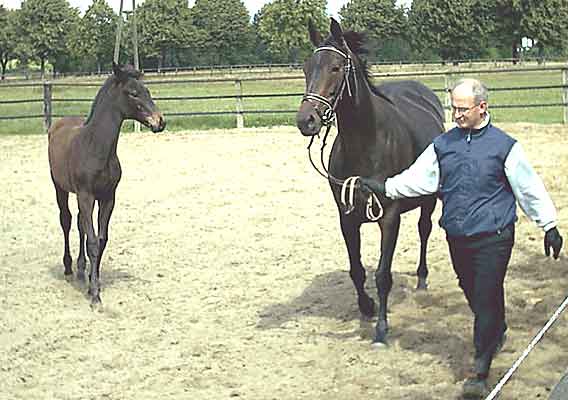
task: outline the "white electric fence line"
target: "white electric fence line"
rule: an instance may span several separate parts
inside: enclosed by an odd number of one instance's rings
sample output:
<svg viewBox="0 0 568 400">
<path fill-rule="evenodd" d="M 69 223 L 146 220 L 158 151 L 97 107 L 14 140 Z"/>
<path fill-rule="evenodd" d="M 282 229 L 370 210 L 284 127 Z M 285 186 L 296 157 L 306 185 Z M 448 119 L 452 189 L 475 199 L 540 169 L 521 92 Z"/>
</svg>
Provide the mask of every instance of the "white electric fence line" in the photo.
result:
<svg viewBox="0 0 568 400">
<path fill-rule="evenodd" d="M 513 374 L 519 366 L 524 360 L 543 336 L 550 327 L 556 320 L 568 305 L 568 297 L 566 297 L 563 302 L 558 308 L 546 324 L 533 339 L 529 345 L 524 351 L 522 355 L 517 359 L 513 365 L 507 372 L 499 382 L 493 390 L 484 400 L 493 400 L 497 395 Z"/>
</svg>

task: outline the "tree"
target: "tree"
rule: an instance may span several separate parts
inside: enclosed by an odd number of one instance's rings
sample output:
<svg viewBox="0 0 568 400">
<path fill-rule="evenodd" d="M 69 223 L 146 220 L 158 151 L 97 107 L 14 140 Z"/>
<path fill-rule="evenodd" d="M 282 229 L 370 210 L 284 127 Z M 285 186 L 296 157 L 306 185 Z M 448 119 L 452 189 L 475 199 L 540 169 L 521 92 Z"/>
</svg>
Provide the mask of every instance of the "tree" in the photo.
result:
<svg viewBox="0 0 568 400">
<path fill-rule="evenodd" d="M 365 33 L 368 41 L 368 48 L 370 55 L 384 56 L 386 51 L 390 52 L 392 57 L 397 52 L 400 60 L 400 49 L 403 45 L 401 39 L 407 23 L 404 8 L 396 6 L 396 0 L 352 0 L 342 7 L 339 13 L 341 17 L 342 25 L 352 30 Z"/>
<path fill-rule="evenodd" d="M 192 24 L 190 12 L 186 0 L 146 0 L 141 6 L 137 7 L 136 13 L 140 54 L 143 59 L 152 59 L 157 61 L 159 70 L 165 63 L 168 55 L 172 56 L 179 48 L 189 47 L 194 36 L 195 30 Z"/>
<path fill-rule="evenodd" d="M 55 64 L 58 58 L 68 50 L 66 45 L 67 39 L 74 26 L 79 20 L 78 10 L 71 8 L 67 0 L 24 0 L 21 5 L 17 27 L 17 34 L 23 41 L 22 48 L 26 47 L 32 57 L 36 58 L 40 61 L 42 78 L 45 73 L 45 63 L 50 60 Z"/>
<path fill-rule="evenodd" d="M 194 24 L 198 31 L 198 41 L 197 45 L 201 53 L 202 60 L 217 64 L 222 63 L 236 64 L 245 61 L 251 49 L 253 40 L 253 35 L 249 12 L 241 0 L 196 0 L 195 4 L 191 11 Z"/>
<path fill-rule="evenodd" d="M 568 3 L 564 0 L 497 0 L 495 4 L 496 32 L 499 38 L 510 46 L 512 56 L 514 60 L 519 59 L 519 51 L 522 37 L 532 38 L 542 56 L 545 46 L 561 48 L 568 39 Z"/>
<path fill-rule="evenodd" d="M 87 10 L 71 36 L 69 43 L 74 54 L 84 60 L 83 63 L 83 68 L 88 67 L 88 64 L 95 65 L 98 72 L 100 73 L 103 65 L 111 63 L 113 56 L 113 52 L 116 30 L 118 21 L 118 17 L 107 3 L 106 0 L 93 0 L 92 4 Z"/>
<path fill-rule="evenodd" d="M 0 6 L 0 56 L 1 76 L 1 80 L 5 80 L 5 75 L 8 62 L 11 58 L 15 56 L 15 51 L 17 45 L 15 27 L 15 17 L 16 19 L 15 11 L 8 10 L 1 5 Z"/>
<path fill-rule="evenodd" d="M 258 17 L 258 34 L 266 46 L 273 59 L 280 62 L 298 62 L 306 58 L 313 50 L 309 37 L 307 27 L 310 19 L 318 30 L 325 30 L 328 25 L 328 18 L 326 14 L 326 0 L 274 0 L 261 8 Z"/>
<path fill-rule="evenodd" d="M 444 60 L 452 60 L 479 57 L 487 47 L 488 39 L 493 29 L 492 19 L 490 17 L 490 1 L 486 0 L 413 0 L 409 15 L 409 38 L 416 52 L 423 55 L 433 50 L 436 54 Z"/>
</svg>

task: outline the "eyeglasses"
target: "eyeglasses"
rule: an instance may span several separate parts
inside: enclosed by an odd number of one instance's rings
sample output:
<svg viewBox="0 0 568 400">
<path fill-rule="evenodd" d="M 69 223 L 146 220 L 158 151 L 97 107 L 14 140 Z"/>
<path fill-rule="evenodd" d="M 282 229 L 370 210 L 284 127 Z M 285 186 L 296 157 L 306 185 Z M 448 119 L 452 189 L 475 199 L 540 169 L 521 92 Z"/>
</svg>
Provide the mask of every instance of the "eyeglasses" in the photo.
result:
<svg viewBox="0 0 568 400">
<path fill-rule="evenodd" d="M 466 113 L 474 108 L 478 106 L 479 105 L 475 105 L 471 107 L 457 107 L 452 105 L 451 107 L 454 114 L 456 113 L 460 115 L 462 115 Z"/>
</svg>

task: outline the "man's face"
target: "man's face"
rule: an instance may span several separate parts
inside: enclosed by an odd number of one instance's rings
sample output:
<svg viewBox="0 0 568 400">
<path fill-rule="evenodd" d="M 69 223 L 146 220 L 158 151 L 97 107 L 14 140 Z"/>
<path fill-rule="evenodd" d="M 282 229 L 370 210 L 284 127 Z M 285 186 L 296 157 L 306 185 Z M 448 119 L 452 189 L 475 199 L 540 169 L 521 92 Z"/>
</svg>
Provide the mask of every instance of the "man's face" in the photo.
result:
<svg viewBox="0 0 568 400">
<path fill-rule="evenodd" d="M 487 103 L 481 100 L 480 104 L 475 104 L 473 95 L 470 87 L 466 85 L 460 85 L 453 90 L 451 94 L 452 112 L 452 116 L 458 127 L 467 129 L 476 128 L 481 124 L 484 119 L 484 116 L 487 109 Z"/>
</svg>

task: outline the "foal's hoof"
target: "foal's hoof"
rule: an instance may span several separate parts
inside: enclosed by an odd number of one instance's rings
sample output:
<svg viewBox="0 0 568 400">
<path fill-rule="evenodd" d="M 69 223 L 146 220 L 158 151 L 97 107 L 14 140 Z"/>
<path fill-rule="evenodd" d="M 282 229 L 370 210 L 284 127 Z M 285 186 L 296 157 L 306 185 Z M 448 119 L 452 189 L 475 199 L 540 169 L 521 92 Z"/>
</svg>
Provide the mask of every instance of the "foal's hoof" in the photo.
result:
<svg viewBox="0 0 568 400">
<path fill-rule="evenodd" d="M 84 270 L 80 270 L 80 268 L 77 272 L 77 279 L 82 282 L 86 281 L 85 280 L 85 274 Z"/>
<path fill-rule="evenodd" d="M 377 350 L 386 349 L 389 347 L 387 343 L 386 342 L 374 341 L 371 343 L 371 347 L 374 349 L 379 349 Z"/>
<path fill-rule="evenodd" d="M 462 395 L 463 399 L 474 400 L 480 399 L 484 399 L 489 393 L 489 389 L 486 380 L 475 377 L 466 379 L 463 385 Z"/>
<path fill-rule="evenodd" d="M 102 311 L 102 303 L 99 295 L 96 296 L 91 298 L 91 301 L 90 306 L 93 311 Z"/>
</svg>

